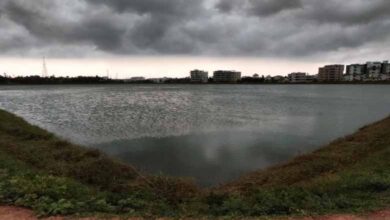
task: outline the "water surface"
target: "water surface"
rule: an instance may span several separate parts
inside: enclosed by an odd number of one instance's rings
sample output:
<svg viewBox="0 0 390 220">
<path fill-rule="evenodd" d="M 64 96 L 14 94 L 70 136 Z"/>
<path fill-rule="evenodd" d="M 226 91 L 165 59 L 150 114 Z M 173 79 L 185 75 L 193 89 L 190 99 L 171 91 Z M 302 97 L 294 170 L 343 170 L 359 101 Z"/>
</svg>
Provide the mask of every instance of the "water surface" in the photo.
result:
<svg viewBox="0 0 390 220">
<path fill-rule="evenodd" d="M 0 86 L 0 107 L 23 117 L 27 120 L 73 142 L 100 149 L 148 172 L 194 177 L 201 184 L 210 185 L 229 180 L 249 171 L 265 167 L 288 159 L 294 156 L 317 148 L 333 139 L 350 133 L 364 125 L 387 116 L 390 112 L 390 86 L 385 85 L 159 85 L 97 85 L 93 86 Z"/>
</svg>

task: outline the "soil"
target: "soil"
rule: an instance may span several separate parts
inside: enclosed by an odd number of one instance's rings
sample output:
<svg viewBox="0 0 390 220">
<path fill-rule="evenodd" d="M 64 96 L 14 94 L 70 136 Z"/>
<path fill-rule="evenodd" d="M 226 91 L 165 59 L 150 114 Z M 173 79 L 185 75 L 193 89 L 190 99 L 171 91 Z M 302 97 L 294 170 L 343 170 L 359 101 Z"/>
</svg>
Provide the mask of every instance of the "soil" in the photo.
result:
<svg viewBox="0 0 390 220">
<path fill-rule="evenodd" d="M 61 217 L 61 216 L 45 218 L 37 218 L 33 211 L 26 209 L 17 207 L 7 206 L 0 206 L 0 220 L 97 220 L 103 218 L 99 218 L 91 217 L 83 218 Z M 390 209 L 384 210 L 370 213 L 366 215 L 356 216 L 358 215 L 333 215 L 313 217 L 296 218 L 292 217 L 283 219 L 284 220 L 390 220 Z M 111 218 L 108 220 L 120 220 L 123 218 Z M 130 220 L 138 220 L 137 218 L 133 218 Z"/>
</svg>

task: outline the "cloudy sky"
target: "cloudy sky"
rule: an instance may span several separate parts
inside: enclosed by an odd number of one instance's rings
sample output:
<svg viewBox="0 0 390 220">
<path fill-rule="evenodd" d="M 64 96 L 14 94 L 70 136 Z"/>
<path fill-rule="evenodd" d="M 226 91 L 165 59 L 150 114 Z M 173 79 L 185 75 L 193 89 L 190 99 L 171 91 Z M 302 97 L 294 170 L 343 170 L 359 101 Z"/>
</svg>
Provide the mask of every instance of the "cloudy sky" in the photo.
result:
<svg viewBox="0 0 390 220">
<path fill-rule="evenodd" d="M 267 74 L 286 74 L 293 71 L 305 71 L 311 73 L 316 73 L 318 66 L 330 63 L 341 63 L 345 64 L 373 60 L 390 60 L 390 0 L 218 0 L 0 0 L 0 71 L 15 75 L 38 74 L 42 73 L 42 56 L 47 57 L 47 63 L 50 74 L 61 75 L 105 75 L 107 71 L 122 78 L 141 75 L 150 77 L 169 76 L 186 76 L 191 68 L 199 68 L 211 71 L 215 69 L 234 69 L 243 71 L 244 75 L 250 75 L 254 73 Z"/>
</svg>

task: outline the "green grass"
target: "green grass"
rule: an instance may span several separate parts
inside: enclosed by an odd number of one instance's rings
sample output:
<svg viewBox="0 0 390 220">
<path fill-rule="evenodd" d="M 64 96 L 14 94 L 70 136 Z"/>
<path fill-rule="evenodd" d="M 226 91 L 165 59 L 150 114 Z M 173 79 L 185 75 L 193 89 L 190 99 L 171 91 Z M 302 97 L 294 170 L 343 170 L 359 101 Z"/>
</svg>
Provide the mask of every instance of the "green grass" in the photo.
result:
<svg viewBox="0 0 390 220">
<path fill-rule="evenodd" d="M 101 191 L 70 178 L 54 176 L 41 172 L 32 171 L 23 164 L 20 163 L 2 153 L 0 157 L 1 161 L 0 166 L 0 203 L 10 205 L 14 205 L 31 208 L 37 212 L 40 216 L 63 214 L 61 215 L 78 214 L 85 215 L 99 213 L 109 213 L 114 214 L 144 216 L 168 215 L 171 208 L 167 201 L 159 200 L 158 196 L 151 191 L 139 190 L 135 190 L 125 193 L 114 193 L 106 191 Z"/>
<path fill-rule="evenodd" d="M 338 140 L 312 153 L 298 157 L 284 164 L 248 174 L 235 181 L 214 189 L 200 189 L 190 181 L 185 179 L 142 174 L 132 167 L 107 156 L 103 153 L 71 144 L 56 137 L 52 134 L 28 123 L 10 113 L 0 110 L 0 204 L 16 205 L 33 209 L 40 215 L 53 215 L 57 214 L 70 215 L 93 215 L 97 213 L 131 216 L 209 217 L 214 216 L 272 216 L 322 214 L 327 213 L 362 212 L 390 207 L 390 118 L 364 127 L 354 134 Z"/>
</svg>

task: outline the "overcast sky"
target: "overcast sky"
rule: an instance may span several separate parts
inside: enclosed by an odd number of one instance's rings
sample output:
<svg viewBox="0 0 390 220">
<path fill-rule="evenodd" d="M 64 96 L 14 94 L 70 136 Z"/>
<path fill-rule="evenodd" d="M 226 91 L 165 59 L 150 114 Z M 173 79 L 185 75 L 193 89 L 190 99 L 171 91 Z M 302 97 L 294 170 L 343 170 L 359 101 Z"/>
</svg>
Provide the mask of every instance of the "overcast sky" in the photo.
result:
<svg viewBox="0 0 390 220">
<path fill-rule="evenodd" d="M 118 73 L 120 78 L 142 75 L 150 77 L 169 76 L 187 76 L 190 69 L 197 68 L 211 71 L 215 69 L 234 69 L 243 71 L 244 75 L 258 74 L 285 74 L 296 71 L 316 72 L 319 65 L 334 63 L 346 64 L 371 60 L 390 60 L 390 0 L 384 0 L 146 0 L 0 0 L 0 72 L 6 72 L 14 75 L 42 73 L 42 57 L 46 55 L 49 74 L 64 75 L 105 75 L 107 70 L 112 74 Z"/>
</svg>

